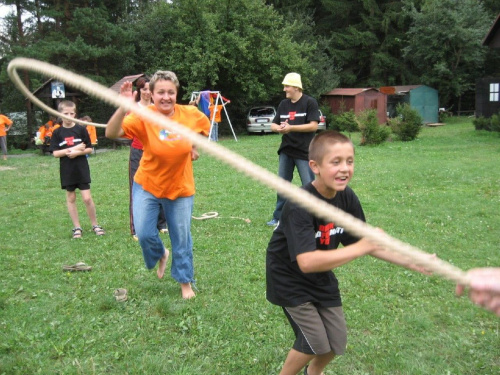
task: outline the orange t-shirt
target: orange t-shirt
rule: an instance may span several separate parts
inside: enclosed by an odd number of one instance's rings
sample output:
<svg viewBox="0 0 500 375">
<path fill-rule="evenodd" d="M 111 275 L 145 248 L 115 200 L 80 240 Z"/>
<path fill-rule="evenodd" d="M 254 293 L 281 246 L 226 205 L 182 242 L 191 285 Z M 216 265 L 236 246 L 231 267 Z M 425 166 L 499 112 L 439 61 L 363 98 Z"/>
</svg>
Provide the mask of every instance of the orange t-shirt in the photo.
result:
<svg viewBox="0 0 500 375">
<path fill-rule="evenodd" d="M 50 139 L 52 136 L 52 134 L 54 130 L 53 123 L 52 121 L 48 121 L 46 124 L 41 126 L 38 130 L 39 133 L 40 131 L 40 140 L 44 141 L 44 140 L 47 135 Z M 47 128 L 46 126 L 48 123 L 49 127 Z"/>
<path fill-rule="evenodd" d="M 97 144 L 97 139 L 96 128 L 95 126 L 87 125 L 86 128 L 90 138 L 91 142 L 92 146 L 93 145 Z"/>
<path fill-rule="evenodd" d="M 138 170 L 133 180 L 141 185 L 144 189 L 158 198 L 167 198 L 172 200 L 181 197 L 186 197 L 194 195 L 195 189 L 191 156 L 192 146 L 191 142 L 175 133 L 171 133 L 157 125 L 149 123 L 133 113 L 126 116 L 122 124 L 122 128 L 128 138 L 136 137 L 143 143 L 143 153 Z M 170 119 L 198 133 L 208 136 L 210 123 L 206 115 L 193 106 L 175 104 L 174 114 Z M 149 109 L 158 112 L 154 105 L 149 105 Z"/>
<path fill-rule="evenodd" d="M 209 106 L 210 114 L 210 120 L 211 122 L 214 117 L 213 113 L 215 106 L 216 108 L 216 110 L 214 122 L 219 123 L 222 121 L 221 118 L 221 114 L 223 106 L 224 105 L 220 105 L 214 106 L 215 105 L 211 105 Z"/>
<path fill-rule="evenodd" d="M 7 116 L 0 114 L 0 136 L 6 136 L 7 134 L 5 130 L 6 125 L 8 126 L 12 124 L 12 122 Z"/>
<path fill-rule="evenodd" d="M 45 125 L 42 125 L 38 130 L 39 135 L 39 139 L 42 140 L 44 140 L 45 135 L 46 131 L 46 129 Z"/>
</svg>

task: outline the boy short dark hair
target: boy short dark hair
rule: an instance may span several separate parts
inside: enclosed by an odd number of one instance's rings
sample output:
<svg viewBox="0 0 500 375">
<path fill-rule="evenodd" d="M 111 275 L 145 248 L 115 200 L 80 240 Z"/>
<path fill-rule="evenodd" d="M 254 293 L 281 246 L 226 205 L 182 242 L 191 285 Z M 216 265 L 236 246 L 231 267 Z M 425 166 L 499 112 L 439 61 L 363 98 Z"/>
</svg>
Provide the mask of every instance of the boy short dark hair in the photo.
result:
<svg viewBox="0 0 500 375">
<path fill-rule="evenodd" d="M 346 136 L 336 131 L 332 130 L 326 130 L 316 135 L 310 143 L 309 148 L 309 160 L 313 160 L 317 162 L 317 163 L 321 163 L 325 154 L 326 150 L 326 146 L 333 145 L 339 143 L 350 143 L 354 147 L 352 141 Z"/>
<path fill-rule="evenodd" d="M 62 100 L 58 105 L 58 111 L 60 112 L 65 108 L 70 107 L 68 108 L 74 107 L 76 110 L 76 105 L 73 101 L 69 100 Z"/>
</svg>

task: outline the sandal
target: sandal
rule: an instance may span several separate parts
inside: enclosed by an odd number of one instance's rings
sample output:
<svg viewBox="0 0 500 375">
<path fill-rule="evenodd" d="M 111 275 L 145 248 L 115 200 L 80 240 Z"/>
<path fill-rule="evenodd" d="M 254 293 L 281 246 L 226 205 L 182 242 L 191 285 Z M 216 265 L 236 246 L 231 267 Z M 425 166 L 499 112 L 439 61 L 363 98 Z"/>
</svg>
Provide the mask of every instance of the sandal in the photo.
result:
<svg viewBox="0 0 500 375">
<path fill-rule="evenodd" d="M 92 229 L 97 236 L 101 236 L 105 234 L 105 232 L 102 227 L 98 225 L 94 225 L 92 228 Z"/>
<path fill-rule="evenodd" d="M 78 227 L 76 227 L 72 229 L 73 234 L 72 237 L 74 239 L 78 239 L 82 237 L 82 228 Z"/>
<path fill-rule="evenodd" d="M 93 268 L 92 267 L 87 265 L 83 262 L 79 262 L 74 265 L 64 265 L 63 267 L 63 271 L 75 272 L 76 271 L 89 271 Z"/>
<path fill-rule="evenodd" d="M 117 302 L 123 302 L 127 301 L 128 297 L 127 294 L 127 290 L 122 288 L 119 288 L 114 291 L 114 296 Z"/>
</svg>

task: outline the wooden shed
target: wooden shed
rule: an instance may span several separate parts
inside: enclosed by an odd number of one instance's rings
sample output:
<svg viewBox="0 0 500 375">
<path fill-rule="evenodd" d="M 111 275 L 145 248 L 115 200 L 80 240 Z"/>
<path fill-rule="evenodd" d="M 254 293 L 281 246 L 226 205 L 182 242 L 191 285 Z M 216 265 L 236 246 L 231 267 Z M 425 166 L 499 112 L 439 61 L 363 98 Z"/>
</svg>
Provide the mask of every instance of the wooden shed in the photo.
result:
<svg viewBox="0 0 500 375">
<path fill-rule="evenodd" d="M 111 86 L 110 89 L 115 91 L 119 94 L 120 90 L 121 85 L 127 81 L 131 81 L 134 85 L 138 78 L 145 76 L 144 72 L 139 74 L 126 76 L 121 79 Z"/>
<path fill-rule="evenodd" d="M 425 124 L 436 123 L 439 121 L 439 104 L 438 91 L 430 87 L 423 85 L 409 85 L 405 86 L 391 86 L 381 87 L 380 91 L 387 94 L 387 113 L 389 118 L 392 118 L 396 116 L 396 108 L 398 104 L 407 103 L 420 114 Z"/>
<path fill-rule="evenodd" d="M 386 107 L 387 103 L 387 97 L 385 94 L 374 88 L 338 88 L 322 95 L 321 96 L 323 101 L 325 101 L 329 103 L 332 113 L 337 114 L 348 111 L 352 109 L 356 115 L 367 109 L 376 109 L 379 123 L 386 123 L 387 119 Z"/>
<path fill-rule="evenodd" d="M 500 67 L 497 67 L 497 69 L 493 75 L 486 77 L 480 78 L 476 80 L 476 117 L 483 117 L 490 118 L 492 115 L 500 113 Z M 483 41 L 483 45 L 492 48 L 500 49 L 500 13 L 496 19 L 485 38 Z"/>
<path fill-rule="evenodd" d="M 37 89 L 33 91 L 33 95 L 46 105 L 52 108 L 57 111 L 58 105 L 62 100 L 70 100 L 76 103 L 77 107 L 81 98 L 88 95 L 78 90 L 76 90 L 68 86 L 63 83 L 51 78 L 45 82 Z M 30 105 L 33 106 L 33 105 L 30 101 Z"/>
</svg>

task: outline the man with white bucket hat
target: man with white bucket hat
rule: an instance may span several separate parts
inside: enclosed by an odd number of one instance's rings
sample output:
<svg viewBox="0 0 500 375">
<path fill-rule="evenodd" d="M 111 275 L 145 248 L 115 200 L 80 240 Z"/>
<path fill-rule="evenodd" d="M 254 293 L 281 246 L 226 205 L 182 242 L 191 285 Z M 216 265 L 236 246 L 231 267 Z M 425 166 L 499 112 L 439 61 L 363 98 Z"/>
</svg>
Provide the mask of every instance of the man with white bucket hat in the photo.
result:
<svg viewBox="0 0 500 375">
<path fill-rule="evenodd" d="M 295 167 L 297 167 L 302 184 L 304 185 L 314 180 L 314 175 L 309 166 L 308 149 L 311 141 L 318 127 L 319 117 L 319 110 L 317 101 L 313 98 L 303 93 L 301 77 L 299 73 L 287 73 L 282 83 L 287 98 L 280 103 L 275 117 L 271 126 L 271 131 L 282 134 L 282 141 L 278 150 L 279 160 L 279 166 L 278 175 L 288 181 L 292 181 Z M 278 224 L 285 199 L 278 195 L 273 218 L 266 224 L 270 226 L 275 226 Z"/>
</svg>

